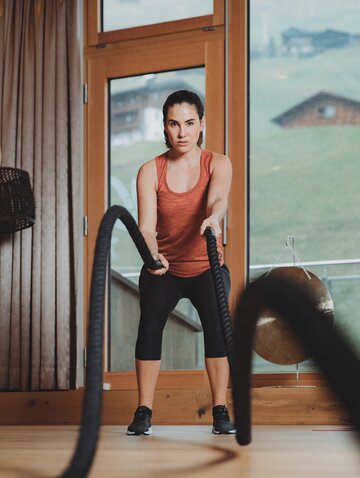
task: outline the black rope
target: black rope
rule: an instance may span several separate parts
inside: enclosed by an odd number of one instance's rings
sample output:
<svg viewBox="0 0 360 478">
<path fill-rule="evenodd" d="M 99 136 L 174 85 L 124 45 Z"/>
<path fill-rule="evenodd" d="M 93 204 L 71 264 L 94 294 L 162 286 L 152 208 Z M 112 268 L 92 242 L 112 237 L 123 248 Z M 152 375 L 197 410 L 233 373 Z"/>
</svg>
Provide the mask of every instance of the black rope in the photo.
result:
<svg viewBox="0 0 360 478">
<path fill-rule="evenodd" d="M 107 267 L 112 231 L 116 220 L 120 219 L 125 225 L 137 248 L 146 266 L 151 269 L 158 269 L 162 267 L 161 262 L 154 260 L 140 231 L 133 217 L 124 207 L 114 205 L 110 207 L 105 214 L 101 222 L 97 237 L 92 275 L 90 299 L 90 307 L 88 327 L 88 347 L 86 377 L 86 389 L 84 395 L 82 419 L 76 450 L 68 467 L 61 476 L 61 478 L 82 478 L 86 476 L 91 466 L 95 453 L 101 422 L 102 394 L 103 366 L 104 305 Z"/>
<path fill-rule="evenodd" d="M 233 360 L 233 334 L 232 327 L 226 295 L 220 266 L 218 256 L 216 236 L 213 228 L 207 227 L 204 233 L 207 243 L 207 251 L 215 289 L 217 306 L 224 338 L 230 370 L 231 375 L 232 374 Z"/>
<path fill-rule="evenodd" d="M 294 331 L 324 372 L 330 385 L 349 412 L 355 425 L 360 426 L 360 365 L 353 351 L 340 334 L 332 326 L 322 312 L 317 309 L 313 299 L 297 286 L 290 282 L 274 276 L 269 276 L 258 280 L 245 289 L 236 312 L 235 341 L 236 347 L 233 347 L 232 329 L 224 287 L 217 254 L 216 239 L 212 230 L 206 229 L 205 234 L 207 241 L 209 259 L 216 291 L 216 295 L 232 377 L 237 442 L 243 445 L 251 442 L 251 419 L 250 396 L 252 347 L 257 319 L 263 307 L 268 306 L 289 322 Z M 88 362 L 86 370 L 86 388 L 84 396 L 82 419 L 78 440 L 74 454 L 69 465 L 60 478 L 83 478 L 89 472 L 96 450 L 101 421 L 103 361 L 104 306 L 107 266 L 111 237 L 115 221 L 119 219 L 124 223 L 138 250 L 146 266 L 152 269 L 162 268 L 161 262 L 154 260 L 134 219 L 126 209 L 120 206 L 111 206 L 102 219 L 97 238 L 92 275 L 88 329 Z"/>
<path fill-rule="evenodd" d="M 360 363 L 355 353 L 343 336 L 328 319 L 325 313 L 319 310 L 315 301 L 304 289 L 290 280 L 269 275 L 258 279 L 248 286 L 242 295 L 236 312 L 234 337 L 235 345 L 234 354 L 233 396 L 237 434 L 236 438 L 240 445 L 248 445 L 251 440 L 251 407 L 250 402 L 252 351 L 257 319 L 264 308 L 270 308 L 289 323 L 294 333 L 324 373 L 329 385 L 348 412 L 360 438 Z"/>
</svg>

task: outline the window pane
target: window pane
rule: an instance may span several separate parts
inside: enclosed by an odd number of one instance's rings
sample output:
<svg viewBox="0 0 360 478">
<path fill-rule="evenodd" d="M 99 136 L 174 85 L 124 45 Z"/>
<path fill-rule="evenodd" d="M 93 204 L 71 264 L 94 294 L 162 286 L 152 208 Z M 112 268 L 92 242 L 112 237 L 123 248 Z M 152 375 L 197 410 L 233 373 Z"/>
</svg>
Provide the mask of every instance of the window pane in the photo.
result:
<svg viewBox="0 0 360 478">
<path fill-rule="evenodd" d="M 342 328 L 360 352 L 360 254 L 359 250 L 360 232 L 358 207 L 360 200 L 360 134 L 360 13 L 358 0 L 302 0 L 301 2 L 250 0 L 250 251 L 250 276 L 253 278 L 269 270 L 283 250 L 283 255 L 277 262 L 292 265 L 292 255 L 289 248 L 283 249 L 287 235 L 295 236 L 296 253 L 304 266 L 320 277 L 329 288 L 333 297 L 337 324 Z M 294 370 L 295 366 L 277 366 L 256 357 L 255 362 L 258 371 L 280 372 Z M 312 370 L 311 361 L 300 364 L 300 370 Z"/>
<path fill-rule="evenodd" d="M 205 68 L 201 67 L 175 71 L 157 73 L 111 80 L 109 87 L 110 121 L 109 130 L 110 138 L 110 204 L 123 205 L 137 221 L 136 178 L 140 165 L 167 150 L 164 141 L 162 118 L 162 106 L 168 95 L 177 90 L 188 89 L 196 92 L 204 102 L 205 92 Z M 111 247 L 111 266 L 112 272 L 110 322 L 110 370 L 132 370 L 134 366 L 134 353 L 139 317 L 138 296 L 131 283 L 137 285 L 142 262 L 138 252 L 126 229 L 121 222 L 117 221 L 114 228 Z M 183 314 L 185 318 L 169 319 L 164 333 L 162 369 L 194 369 L 203 367 L 203 341 L 198 314 L 189 301 L 183 299 L 175 309 Z M 131 281 L 127 286 L 123 279 Z"/>
<path fill-rule="evenodd" d="M 192 0 L 184 0 L 174 3 L 167 0 L 103 0 L 102 14 L 103 16 L 103 31 L 109 31 L 159 23 L 213 14 L 213 0 L 201 0 L 199 3 Z"/>
</svg>

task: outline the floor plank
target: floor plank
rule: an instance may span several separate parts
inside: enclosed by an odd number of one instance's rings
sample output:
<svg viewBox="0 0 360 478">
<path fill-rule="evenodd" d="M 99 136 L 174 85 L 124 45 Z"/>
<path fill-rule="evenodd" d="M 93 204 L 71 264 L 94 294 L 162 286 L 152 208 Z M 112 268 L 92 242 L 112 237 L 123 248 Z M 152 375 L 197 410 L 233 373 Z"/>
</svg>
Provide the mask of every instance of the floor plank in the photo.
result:
<svg viewBox="0 0 360 478">
<path fill-rule="evenodd" d="M 162 478 L 176 477 L 187 478 L 236 478 L 354 478 L 360 476 L 359 444 L 355 439 L 354 433 L 347 428 L 336 426 L 253 426 L 253 442 L 248 447 L 239 447 L 233 436 L 213 436 L 208 425 L 192 426 L 159 426 L 154 427 L 154 434 L 149 437 L 126 437 L 124 426 L 103 426 L 99 446 L 89 478 L 139 478 L 143 476 Z M 77 436 L 77 426 L 1 426 L 0 431 L 0 476 L 6 478 L 41 478 L 58 476 L 69 461 Z"/>
</svg>

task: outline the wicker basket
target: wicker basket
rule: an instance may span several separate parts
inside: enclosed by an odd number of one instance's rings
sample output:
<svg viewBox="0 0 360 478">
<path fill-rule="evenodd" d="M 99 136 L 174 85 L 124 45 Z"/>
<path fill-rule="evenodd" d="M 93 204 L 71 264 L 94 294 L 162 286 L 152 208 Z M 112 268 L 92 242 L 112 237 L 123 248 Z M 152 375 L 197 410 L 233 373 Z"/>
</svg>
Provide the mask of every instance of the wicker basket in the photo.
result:
<svg viewBox="0 0 360 478">
<path fill-rule="evenodd" d="M 35 203 L 30 181 L 29 174 L 25 171 L 17 168 L 5 167 L 0 167 L 0 233 L 8 233 L 17 231 L 32 226 L 35 221 Z"/>
</svg>

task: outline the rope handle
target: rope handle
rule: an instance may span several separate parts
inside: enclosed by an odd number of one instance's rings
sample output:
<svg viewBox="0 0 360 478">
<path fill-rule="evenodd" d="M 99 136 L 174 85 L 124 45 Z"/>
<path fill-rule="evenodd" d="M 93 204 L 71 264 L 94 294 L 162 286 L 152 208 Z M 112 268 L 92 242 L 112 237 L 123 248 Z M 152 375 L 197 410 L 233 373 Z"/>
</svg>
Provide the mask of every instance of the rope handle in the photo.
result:
<svg viewBox="0 0 360 478">
<path fill-rule="evenodd" d="M 211 237 L 216 237 L 214 228 L 210 227 L 212 226 L 207 226 L 203 234 L 206 238 Z"/>
<path fill-rule="evenodd" d="M 154 262 L 153 267 L 149 267 L 153 270 L 158 270 L 164 268 L 164 266 L 160 260 L 155 260 L 155 264 Z"/>
</svg>

